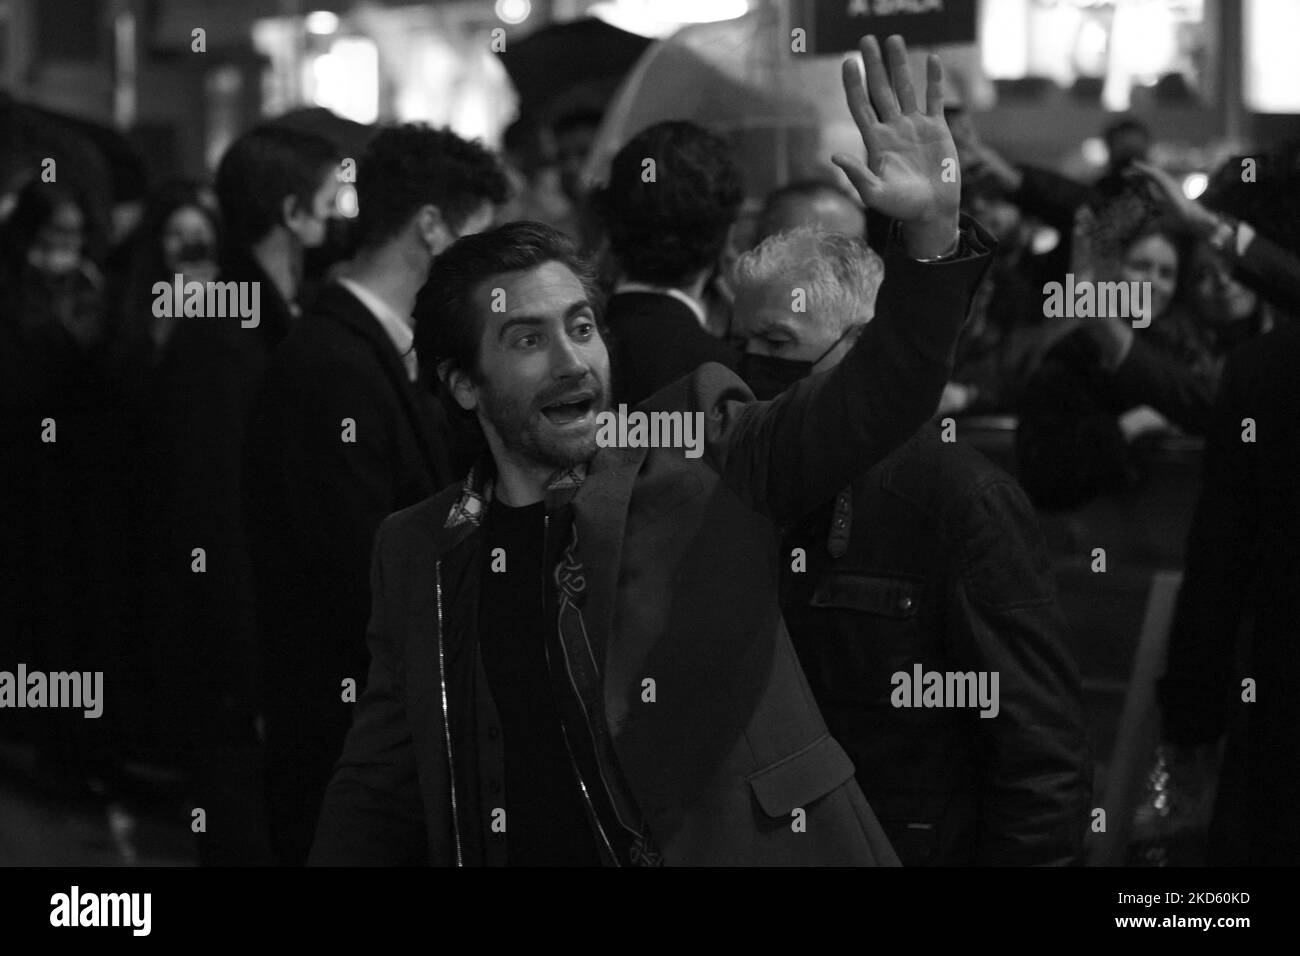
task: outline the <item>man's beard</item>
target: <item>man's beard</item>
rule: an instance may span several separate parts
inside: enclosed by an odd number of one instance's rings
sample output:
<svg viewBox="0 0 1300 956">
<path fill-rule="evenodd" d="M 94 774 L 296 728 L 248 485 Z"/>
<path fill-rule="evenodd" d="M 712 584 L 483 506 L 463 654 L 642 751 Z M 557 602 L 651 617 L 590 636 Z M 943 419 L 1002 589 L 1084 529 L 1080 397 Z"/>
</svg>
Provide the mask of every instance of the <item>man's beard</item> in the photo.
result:
<svg viewBox="0 0 1300 956">
<path fill-rule="evenodd" d="M 506 451 L 524 462 L 530 462 L 556 469 L 566 469 L 590 460 L 598 450 L 595 420 L 599 413 L 608 409 L 610 401 L 609 386 L 594 375 L 589 375 L 582 383 L 561 386 L 527 398 L 498 392 L 484 381 L 479 387 L 479 400 L 484 417 L 491 423 Z M 576 435 L 562 436 L 551 429 L 541 408 L 580 390 L 595 393 L 590 412 L 593 422 L 591 427 Z"/>
</svg>

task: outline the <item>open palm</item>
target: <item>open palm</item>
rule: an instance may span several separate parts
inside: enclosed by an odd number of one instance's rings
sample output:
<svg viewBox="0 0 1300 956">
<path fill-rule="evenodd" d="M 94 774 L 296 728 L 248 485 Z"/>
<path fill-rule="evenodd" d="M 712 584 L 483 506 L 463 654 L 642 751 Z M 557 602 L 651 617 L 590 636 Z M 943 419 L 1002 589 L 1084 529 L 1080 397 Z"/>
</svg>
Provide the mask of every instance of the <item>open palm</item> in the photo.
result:
<svg viewBox="0 0 1300 956">
<path fill-rule="evenodd" d="M 937 56 L 927 58 L 926 109 L 920 110 L 907 68 L 905 43 L 896 35 L 885 41 L 889 62 L 888 73 L 876 38 L 868 35 L 860 43 L 862 64 L 851 58 L 843 64 L 843 80 L 847 102 L 866 148 L 867 162 L 840 153 L 831 158 L 852 181 L 864 203 L 885 215 L 907 223 L 955 220 L 960 203 L 960 177 L 956 146 L 943 115 L 942 68 Z"/>
</svg>

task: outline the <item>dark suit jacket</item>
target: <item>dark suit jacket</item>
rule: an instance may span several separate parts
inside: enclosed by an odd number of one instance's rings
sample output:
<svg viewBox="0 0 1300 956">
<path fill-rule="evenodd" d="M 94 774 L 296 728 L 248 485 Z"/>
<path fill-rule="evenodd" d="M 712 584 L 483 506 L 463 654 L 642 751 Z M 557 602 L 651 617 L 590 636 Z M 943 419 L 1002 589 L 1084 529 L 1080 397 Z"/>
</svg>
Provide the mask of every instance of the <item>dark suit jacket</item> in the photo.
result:
<svg viewBox="0 0 1300 956">
<path fill-rule="evenodd" d="M 776 528 L 831 496 L 853 475 L 895 447 L 930 416 L 950 371 L 953 342 L 987 262 L 981 234 L 958 262 L 922 265 L 894 255 L 886 272 L 895 299 L 863 333 L 856 347 L 835 370 L 806 380 L 773 402 L 757 402 L 734 374 L 710 363 L 656 394 L 640 407 L 704 414 L 704 457 L 688 460 L 680 449 L 600 449 L 572 502 L 584 593 L 583 618 L 603 687 L 604 719 L 621 771 L 667 864 L 879 864 L 896 860 L 853 778 L 853 764 L 828 733 L 795 657 L 777 604 Z M 482 826 L 505 784 L 499 726 L 490 694 L 471 690 L 487 686 L 474 655 L 459 652 L 460 668 L 449 659 L 446 621 L 465 616 L 473 591 L 445 575 L 445 560 L 480 537 L 471 521 L 447 521 L 462 493 L 454 487 L 384 522 L 371 566 L 375 599 L 368 631 L 372 660 L 369 682 L 323 807 L 311 861 L 322 864 L 411 862 L 413 847 L 427 845 L 429 862 L 446 865 L 460 862 L 464 831 Z M 454 780 L 474 763 L 482 789 L 467 795 Z M 457 734 L 456 715 L 470 712 L 473 731 Z M 642 701 L 644 679 L 656 680 L 656 701 Z M 793 829 L 797 808 L 806 811 L 806 831 Z"/>
<path fill-rule="evenodd" d="M 926 427 L 787 536 L 782 555 L 785 614 L 796 650 L 833 736 L 843 744 L 857 768 L 857 779 L 905 865 L 1081 865 L 1091 785 L 1091 763 L 1079 673 L 1068 647 L 1068 626 L 1059 605 L 1046 546 L 1031 505 L 1016 481 L 965 443 L 944 443 L 934 427 Z M 978 708 L 903 709 L 892 705 L 895 672 L 911 674 L 918 663 L 924 671 L 998 673 L 998 714 L 981 718 Z M 794 547 L 803 547 L 807 566 L 795 571 Z"/>
<path fill-rule="evenodd" d="M 624 292 L 613 295 L 608 302 L 605 319 L 609 340 L 613 397 L 615 403 L 638 404 L 667 384 L 689 374 L 702 364 L 715 362 L 734 369 L 738 363 L 739 355 L 721 340 L 706 332 L 688 306 L 667 294 L 642 292 Z"/>
<path fill-rule="evenodd" d="M 242 518 L 243 452 L 247 417 L 274 350 L 288 333 L 291 321 L 290 308 L 252 256 L 234 255 L 226 262 L 219 280 L 260 284 L 258 325 L 245 328 L 238 317 L 191 316 L 180 320 L 159 368 L 165 434 L 162 503 L 169 515 L 163 559 L 174 600 L 167 630 L 186 637 L 163 647 L 170 673 L 183 676 L 186 720 L 199 720 L 196 731 L 212 730 L 215 737 L 228 737 L 236 721 L 250 734 L 256 707 L 255 609 L 251 566 Z M 206 572 L 191 572 L 191 551 L 198 546 L 206 551 Z"/>
<path fill-rule="evenodd" d="M 1203 488 L 1188 540 L 1186 567 L 1170 642 L 1167 671 L 1159 689 L 1166 739 L 1187 746 L 1215 741 L 1226 731 L 1230 734 L 1210 838 L 1212 864 L 1293 865 L 1300 857 L 1300 824 L 1293 809 L 1300 797 L 1300 773 L 1295 736 L 1300 720 L 1300 640 L 1300 409 L 1300 328 L 1286 327 L 1247 343 L 1231 355 L 1225 368 L 1206 445 Z M 1253 677 L 1257 684 L 1257 702 L 1243 703 L 1241 678 Z M 1245 418 L 1254 419 L 1256 441 L 1242 441 Z M 1238 636 L 1246 638 L 1237 660 Z"/>
<path fill-rule="evenodd" d="M 367 658 L 363 637 L 370 600 L 366 568 L 375 533 L 383 518 L 428 496 L 451 478 L 439 429 L 440 411 L 429 392 L 412 384 L 390 338 L 367 308 L 340 284 L 328 285 L 273 358 L 249 425 L 247 513 L 257 575 L 258 618 L 264 669 L 263 690 L 274 831 L 284 863 L 304 861 L 321 797 L 351 718 L 351 705 L 342 701 L 342 681 L 348 677 L 363 685 Z"/>
</svg>

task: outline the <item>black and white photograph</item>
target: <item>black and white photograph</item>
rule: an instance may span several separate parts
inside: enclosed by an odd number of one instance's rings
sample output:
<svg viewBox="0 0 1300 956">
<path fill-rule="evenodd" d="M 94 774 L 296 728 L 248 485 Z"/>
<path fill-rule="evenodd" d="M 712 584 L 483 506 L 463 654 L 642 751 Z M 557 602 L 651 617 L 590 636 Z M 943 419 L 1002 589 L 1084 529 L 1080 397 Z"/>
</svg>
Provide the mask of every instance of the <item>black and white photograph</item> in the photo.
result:
<svg viewBox="0 0 1300 956">
<path fill-rule="evenodd" d="M 1289 870 L 1300 853 L 1300 0 L 0 0 L 0 916 L 18 935 L 225 944 L 291 913 L 306 942 L 365 941 L 445 915 L 509 933 L 554 928 L 565 904 L 638 902 L 714 921 L 728 896 L 829 915 L 862 892 L 874 927 L 960 940 L 975 920 L 1005 937 L 1182 942 L 1197 932 L 1226 947 L 1280 920 Z M 621 866 L 727 871 L 651 885 L 579 872 Z M 484 881 L 442 869 L 520 870 Z"/>
</svg>

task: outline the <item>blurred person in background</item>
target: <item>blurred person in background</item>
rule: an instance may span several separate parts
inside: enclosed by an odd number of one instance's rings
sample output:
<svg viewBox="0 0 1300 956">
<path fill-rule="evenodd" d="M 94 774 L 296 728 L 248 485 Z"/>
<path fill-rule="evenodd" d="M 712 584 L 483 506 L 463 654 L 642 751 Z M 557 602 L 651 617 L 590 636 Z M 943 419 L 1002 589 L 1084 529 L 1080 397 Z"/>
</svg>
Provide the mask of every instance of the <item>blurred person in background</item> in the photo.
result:
<svg viewBox="0 0 1300 956">
<path fill-rule="evenodd" d="M 33 179 L 19 192 L 15 206 L 0 228 L 0 290 L 7 319 L 28 335 L 44 338 L 49 344 L 58 338 L 81 353 L 89 353 L 104 342 L 107 331 L 104 283 L 100 269 L 87 252 L 93 241 L 89 231 L 96 218 L 90 215 L 81 194 L 75 187 Z"/>
<path fill-rule="evenodd" d="M 587 252 L 594 252 L 603 241 L 599 216 L 593 207 L 591 186 L 582 177 L 603 118 L 601 111 L 583 107 L 572 110 L 561 115 L 550 124 L 550 131 L 554 142 L 560 188 L 570 204 L 572 211 L 571 226 L 574 237 L 581 249 Z"/>
<path fill-rule="evenodd" d="M 209 282 L 218 278 L 219 232 L 218 213 L 208 199 L 208 191 L 195 181 L 176 180 L 163 185 L 149 198 L 139 225 L 130 240 L 130 263 L 126 282 L 118 302 L 124 334 L 137 346 L 146 365 L 151 366 L 160 361 L 181 318 L 170 314 L 157 315 L 153 307 L 155 299 L 154 286 L 159 281 L 171 284 L 179 274 L 183 281 Z"/>
<path fill-rule="evenodd" d="M 3 562 L 6 655 L 35 669 L 103 671 L 108 687 L 125 687 L 122 663 L 126 580 L 118 545 L 125 532 L 123 398 L 109 361 L 112 343 L 102 273 L 90 250 L 104 247 L 95 225 L 103 221 L 74 182 L 43 182 L 38 177 L 24 185 L 0 231 L 0 431 L 7 450 L 0 493 L 8 544 Z M 101 798 L 113 784 L 115 759 L 120 756 L 122 707 L 111 707 L 97 720 L 84 720 L 78 711 L 29 711 L 9 726 L 26 724 L 38 743 L 38 768 L 45 782 L 64 796 Z"/>
<path fill-rule="evenodd" d="M 993 264 L 976 297 L 970 318 L 959 339 L 952 381 L 946 390 L 937 415 L 972 413 L 1012 413 L 1017 410 L 1024 387 L 1040 361 L 1054 330 L 1043 316 L 1041 288 L 1058 271 L 1057 254 L 1035 254 L 1030 245 L 1032 226 L 998 180 L 983 173 L 963 177 L 963 204 L 965 211 L 988 229 L 998 241 Z"/>
<path fill-rule="evenodd" d="M 610 338 L 612 383 L 615 403 L 634 405 L 708 361 L 734 368 L 738 355 L 710 331 L 702 293 L 726 251 L 743 197 L 742 178 L 725 142 L 700 126 L 680 120 L 655 124 L 635 135 L 613 158 L 608 183 L 593 197 L 620 274 L 608 303 L 606 322 Z M 654 160 L 654 179 L 647 180 L 646 160 Z"/>
<path fill-rule="evenodd" d="M 771 235 L 804 226 L 816 226 L 828 232 L 865 238 L 867 225 L 866 211 L 858 200 L 836 184 L 825 180 L 811 179 L 795 181 L 779 187 L 769 193 L 758 216 L 750 247 L 756 246 Z"/>
<path fill-rule="evenodd" d="M 1300 718 L 1300 644 L 1295 638 L 1300 617 L 1300 425 L 1300 327 L 1293 323 L 1245 343 L 1228 357 L 1207 432 L 1202 489 L 1187 540 L 1187 559 L 1170 637 L 1166 671 L 1158 686 L 1163 738 L 1170 746 L 1170 813 L 1194 812 L 1196 799 L 1213 791 L 1219 743 L 1226 741 L 1209 830 L 1207 862 L 1215 866 L 1293 866 L 1300 857 L 1300 821 L 1293 809 L 1300 797 L 1300 764 L 1296 759 L 1295 731 Z M 1247 699 L 1245 678 L 1255 681 L 1255 693 Z"/>
<path fill-rule="evenodd" d="M 564 232 L 577 241 L 579 231 L 575 208 L 561 187 L 561 172 L 553 135 L 549 129 L 526 118 L 520 118 L 507 127 L 504 135 L 502 155 L 504 170 L 512 188 L 510 198 L 498 208 L 497 222 L 526 220 L 543 222 Z"/>
<path fill-rule="evenodd" d="M 354 709 L 341 693 L 344 679 L 363 683 L 367 662 L 364 634 L 370 596 L 367 572 L 375 530 L 387 515 L 418 502 L 452 480 L 456 452 L 451 431 L 429 385 L 419 383 L 413 313 L 435 257 L 459 237 L 485 229 L 506 197 L 507 182 L 495 158 L 478 143 L 466 141 L 449 130 L 411 124 L 380 130 L 357 161 L 358 252 L 320 292 L 306 315 L 276 352 L 250 420 L 246 457 L 249 478 L 245 504 L 255 565 L 273 852 L 278 865 L 301 865 L 306 860 L 323 794 Z"/>
<path fill-rule="evenodd" d="M 1133 330 L 1133 315 L 1046 319 L 1055 340 L 1022 393 L 1016 441 L 1020 480 L 1037 505 L 1052 510 L 1075 507 L 1100 494 L 1118 492 L 1135 486 L 1141 479 L 1140 459 L 1129 445 L 1138 435 L 1168 427 L 1169 420 L 1192 433 L 1202 432 L 1216 381 L 1217 362 L 1201 333 L 1190 300 L 1189 283 L 1191 246 L 1184 236 L 1160 223 L 1151 223 L 1119 242 L 1119 262 L 1079 276 L 1080 281 L 1150 282 L 1149 327 Z"/>
<path fill-rule="evenodd" d="M 334 207 L 339 157 L 333 144 L 313 134 L 263 125 L 241 135 L 220 159 L 215 182 L 223 230 L 219 280 L 258 297 L 259 309 L 252 325 L 239 315 L 198 315 L 178 320 L 160 371 L 160 404 L 164 414 L 163 443 L 169 454 L 160 464 L 167 478 L 169 533 L 163 552 L 171 583 L 165 630 L 178 637 L 168 648 L 174 713 L 185 728 L 197 804 L 207 810 L 207 831 L 197 835 L 201 862 L 210 865 L 254 865 L 269 862 L 257 717 L 254 591 L 242 510 L 243 458 L 246 419 L 276 345 L 283 340 L 297 315 L 305 249 L 322 244 Z M 196 571 L 196 548 L 203 548 L 205 566 Z"/>
</svg>

